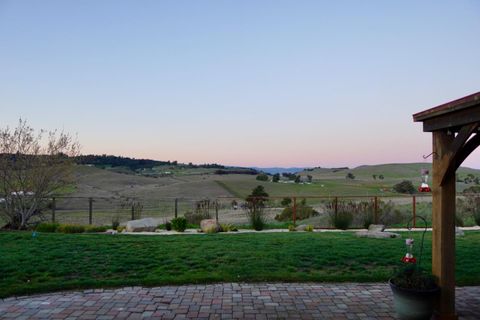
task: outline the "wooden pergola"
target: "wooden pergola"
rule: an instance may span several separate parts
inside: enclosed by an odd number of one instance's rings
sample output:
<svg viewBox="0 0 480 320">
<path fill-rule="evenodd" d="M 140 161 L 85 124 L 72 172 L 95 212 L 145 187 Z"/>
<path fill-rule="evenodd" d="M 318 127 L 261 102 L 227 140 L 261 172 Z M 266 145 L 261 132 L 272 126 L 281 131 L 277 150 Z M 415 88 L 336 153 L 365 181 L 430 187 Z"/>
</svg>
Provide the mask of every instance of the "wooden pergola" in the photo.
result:
<svg viewBox="0 0 480 320">
<path fill-rule="evenodd" d="M 435 308 L 435 314 L 438 319 L 457 319 L 455 311 L 455 251 L 456 171 L 463 162 L 480 144 L 480 91 L 473 94 L 424 111 L 413 115 L 414 122 L 423 122 L 423 132 L 432 132 L 433 139 L 432 194 L 433 192 L 432 217 L 432 272 L 437 277 L 441 292 Z"/>
</svg>

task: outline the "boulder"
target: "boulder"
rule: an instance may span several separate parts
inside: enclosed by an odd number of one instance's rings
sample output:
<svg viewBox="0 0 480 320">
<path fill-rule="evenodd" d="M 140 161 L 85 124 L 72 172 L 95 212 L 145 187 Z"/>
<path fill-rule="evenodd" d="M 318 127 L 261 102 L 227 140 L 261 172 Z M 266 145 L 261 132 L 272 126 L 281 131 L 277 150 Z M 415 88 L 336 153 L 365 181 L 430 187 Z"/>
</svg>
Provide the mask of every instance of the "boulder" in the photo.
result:
<svg viewBox="0 0 480 320">
<path fill-rule="evenodd" d="M 371 232 L 384 232 L 385 228 L 385 225 L 382 225 L 370 224 L 368 228 L 368 231 Z"/>
<path fill-rule="evenodd" d="M 378 238 L 401 238 L 400 234 L 389 232 L 385 232 L 385 225 L 381 225 L 371 224 L 368 229 L 368 231 L 360 231 L 355 234 L 359 237 Z"/>
<path fill-rule="evenodd" d="M 203 219 L 205 220 L 201 220 L 200 225 L 202 232 L 207 233 L 212 233 L 221 232 L 222 230 L 222 228 L 220 224 L 214 219 Z"/>
<path fill-rule="evenodd" d="M 389 232 L 380 232 L 376 231 L 372 232 L 368 231 L 360 231 L 356 233 L 357 237 L 379 238 L 400 238 L 401 236 L 400 234 Z"/>
<path fill-rule="evenodd" d="M 162 223 L 163 219 L 147 218 L 142 218 L 144 219 L 132 220 L 127 222 L 126 225 L 126 229 L 124 229 L 128 232 L 154 232 L 157 228 L 158 225 Z"/>
</svg>

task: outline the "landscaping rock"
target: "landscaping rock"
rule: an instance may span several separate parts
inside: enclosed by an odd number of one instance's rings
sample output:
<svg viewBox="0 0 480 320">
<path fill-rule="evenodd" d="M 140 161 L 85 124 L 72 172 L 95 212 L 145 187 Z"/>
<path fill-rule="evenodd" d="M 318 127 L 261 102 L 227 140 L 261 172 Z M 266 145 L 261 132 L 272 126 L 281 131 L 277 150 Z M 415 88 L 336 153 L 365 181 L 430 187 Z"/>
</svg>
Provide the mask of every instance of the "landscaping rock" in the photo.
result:
<svg viewBox="0 0 480 320">
<path fill-rule="evenodd" d="M 214 219 L 203 219 L 205 220 L 201 220 L 200 225 L 202 232 L 206 233 L 210 233 L 221 232 L 222 230 L 221 225 Z"/>
<path fill-rule="evenodd" d="M 384 232 L 385 228 L 385 225 L 382 225 L 370 224 L 368 230 L 370 232 Z"/>
<path fill-rule="evenodd" d="M 400 234 L 389 232 L 385 232 L 385 226 L 383 225 L 379 225 L 371 224 L 368 229 L 368 231 L 360 231 L 355 234 L 359 237 L 378 238 L 401 238 Z"/>
<path fill-rule="evenodd" d="M 376 232 L 364 231 L 360 231 L 356 233 L 357 237 L 379 238 L 401 238 L 401 235 L 396 233 L 388 232 Z"/>
<path fill-rule="evenodd" d="M 154 232 L 159 224 L 161 224 L 163 220 L 162 219 L 148 218 L 142 218 L 144 219 L 132 220 L 127 222 L 126 225 L 126 229 L 124 229 L 128 232 Z"/>
<path fill-rule="evenodd" d="M 117 230 L 111 229 L 109 229 L 104 232 L 107 234 L 111 234 L 113 235 L 118 233 Z"/>
<path fill-rule="evenodd" d="M 295 231 L 305 231 L 307 227 L 307 225 L 300 225 L 296 227 L 295 226 Z"/>
<path fill-rule="evenodd" d="M 463 237 L 465 234 L 463 230 L 458 227 L 454 228 L 456 229 L 456 237 Z"/>
</svg>

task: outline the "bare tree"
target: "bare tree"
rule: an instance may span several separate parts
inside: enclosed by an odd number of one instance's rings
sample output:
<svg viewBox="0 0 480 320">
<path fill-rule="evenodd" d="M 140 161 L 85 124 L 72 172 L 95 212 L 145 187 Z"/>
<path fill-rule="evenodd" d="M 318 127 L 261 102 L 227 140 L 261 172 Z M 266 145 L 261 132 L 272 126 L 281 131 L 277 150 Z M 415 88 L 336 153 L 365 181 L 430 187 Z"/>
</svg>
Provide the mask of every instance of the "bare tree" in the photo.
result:
<svg viewBox="0 0 480 320">
<path fill-rule="evenodd" d="M 31 222 L 31 217 L 43 215 L 41 210 L 45 208 L 47 199 L 67 185 L 73 182 L 72 177 L 72 171 L 74 163 L 72 157 L 78 155 L 80 144 L 69 135 L 63 132 L 41 130 L 37 134 L 24 120 L 20 119 L 17 127 L 13 130 L 8 127 L 0 130 L 0 215 L 7 223 L 7 227 L 13 229 L 26 229 Z"/>
</svg>

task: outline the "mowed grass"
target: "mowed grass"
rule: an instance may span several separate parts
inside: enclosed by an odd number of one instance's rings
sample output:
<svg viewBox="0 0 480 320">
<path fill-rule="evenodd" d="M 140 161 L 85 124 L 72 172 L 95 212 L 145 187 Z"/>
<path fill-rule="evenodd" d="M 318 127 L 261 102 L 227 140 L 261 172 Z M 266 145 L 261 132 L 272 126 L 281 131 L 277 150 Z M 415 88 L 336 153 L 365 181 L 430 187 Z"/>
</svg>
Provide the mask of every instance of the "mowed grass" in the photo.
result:
<svg viewBox="0 0 480 320">
<path fill-rule="evenodd" d="M 304 281 L 334 282 L 343 281 L 366 282 L 387 280 L 404 253 L 404 239 L 358 239 L 351 233 L 311 233 L 229 234 L 169 236 L 87 235 L 41 234 L 34 240 L 30 232 L 2 232 L 0 236 L 0 297 L 70 289 L 144 285 L 148 286 L 174 284 L 219 282 Z M 459 285 L 480 285 L 480 263 L 478 256 L 480 241 L 480 232 L 467 232 L 465 236 L 457 240 L 457 280 Z M 423 264 L 428 267 L 431 262 L 431 236 L 427 233 Z M 420 233 L 415 233 L 416 244 L 420 243 Z"/>
</svg>

